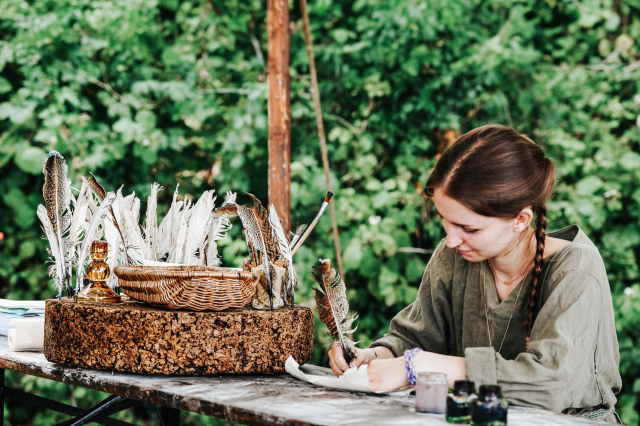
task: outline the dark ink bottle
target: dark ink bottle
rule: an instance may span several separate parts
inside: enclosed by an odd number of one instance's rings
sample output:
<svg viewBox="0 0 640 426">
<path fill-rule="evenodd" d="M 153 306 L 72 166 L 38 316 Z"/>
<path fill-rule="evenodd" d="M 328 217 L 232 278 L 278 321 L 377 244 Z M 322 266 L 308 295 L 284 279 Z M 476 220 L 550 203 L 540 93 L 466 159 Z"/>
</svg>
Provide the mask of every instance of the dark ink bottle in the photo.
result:
<svg viewBox="0 0 640 426">
<path fill-rule="evenodd" d="M 477 399 L 474 382 L 465 380 L 455 381 L 453 391 L 447 396 L 446 411 L 446 420 L 448 423 L 463 424 L 467 424 L 471 423 L 472 418 L 473 402 Z"/>
<path fill-rule="evenodd" d="M 482 385 L 479 389 L 478 399 L 473 402 L 472 425 L 479 426 L 507 426 L 507 420 L 508 402 L 502 398 L 501 390 L 500 386 L 492 385 Z"/>
</svg>

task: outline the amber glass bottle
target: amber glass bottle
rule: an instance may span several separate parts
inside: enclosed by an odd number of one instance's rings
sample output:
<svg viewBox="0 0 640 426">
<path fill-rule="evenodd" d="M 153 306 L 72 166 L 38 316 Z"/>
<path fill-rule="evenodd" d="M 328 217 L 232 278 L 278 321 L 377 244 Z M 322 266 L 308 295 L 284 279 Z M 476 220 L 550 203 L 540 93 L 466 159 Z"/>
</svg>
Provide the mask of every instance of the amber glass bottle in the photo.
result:
<svg viewBox="0 0 640 426">
<path fill-rule="evenodd" d="M 86 274 L 89 279 L 91 284 L 83 289 L 78 295 L 77 301 L 88 302 L 120 302 L 121 298 L 106 284 L 106 280 L 110 277 L 110 269 L 107 263 L 104 261 L 107 257 L 108 243 L 101 241 L 94 241 L 91 246 L 91 251 L 92 263 L 87 267 Z"/>
</svg>

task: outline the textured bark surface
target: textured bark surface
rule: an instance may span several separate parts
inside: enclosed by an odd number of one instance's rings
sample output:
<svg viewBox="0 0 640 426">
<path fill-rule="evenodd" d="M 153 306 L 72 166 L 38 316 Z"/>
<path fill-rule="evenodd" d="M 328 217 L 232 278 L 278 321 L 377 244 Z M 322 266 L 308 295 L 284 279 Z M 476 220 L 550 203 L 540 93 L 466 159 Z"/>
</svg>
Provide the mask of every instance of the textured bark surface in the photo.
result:
<svg viewBox="0 0 640 426">
<path fill-rule="evenodd" d="M 268 49 L 268 86 L 269 90 L 268 111 L 268 128 L 269 132 L 268 143 L 269 150 L 268 191 L 269 203 L 274 204 L 286 232 L 291 229 L 290 218 L 290 134 L 291 127 L 290 116 L 290 86 L 289 63 L 289 4 L 287 0 L 267 0 Z"/>
<path fill-rule="evenodd" d="M 285 373 L 285 361 L 290 354 L 301 365 L 310 359 L 313 347 L 313 314 L 309 308 L 299 306 L 287 307 L 273 311 L 260 311 L 249 308 L 212 312 L 168 311 L 133 302 L 112 304 L 90 303 L 76 303 L 66 300 L 48 300 L 46 306 L 44 353 L 48 361 L 70 366 L 111 370 L 144 374 L 203 375 L 222 373 Z"/>
</svg>

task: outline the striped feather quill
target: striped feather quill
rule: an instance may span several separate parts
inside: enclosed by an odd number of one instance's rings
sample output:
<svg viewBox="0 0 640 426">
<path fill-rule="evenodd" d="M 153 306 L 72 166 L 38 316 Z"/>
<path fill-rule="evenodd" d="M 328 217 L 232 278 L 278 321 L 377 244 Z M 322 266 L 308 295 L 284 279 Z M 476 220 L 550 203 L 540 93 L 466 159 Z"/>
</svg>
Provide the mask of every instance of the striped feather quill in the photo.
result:
<svg viewBox="0 0 640 426">
<path fill-rule="evenodd" d="M 58 278 L 66 286 L 70 278 L 66 267 L 67 253 L 65 249 L 68 244 L 64 237 L 69 228 L 71 220 L 70 207 L 72 196 L 68 174 L 68 169 L 64 157 L 56 151 L 51 151 L 48 155 L 43 168 L 43 173 L 45 176 L 45 183 L 43 187 L 43 196 L 45 201 L 47 214 L 53 229 L 58 249 L 57 270 Z"/>
<path fill-rule="evenodd" d="M 106 192 L 103 186 L 98 182 L 93 173 L 90 173 L 92 177 L 88 179 L 83 177 L 83 185 L 85 179 L 91 191 L 98 200 L 98 201 L 102 202 L 106 196 Z M 134 263 L 128 254 L 126 246 L 124 242 L 125 240 L 119 223 L 120 219 L 114 212 L 110 207 L 109 212 L 111 216 L 113 225 L 119 233 L 123 243 L 125 255 L 128 264 L 132 264 Z M 90 200 L 90 204 L 92 204 L 94 200 Z M 95 205 L 93 211 L 96 209 Z"/>
<path fill-rule="evenodd" d="M 271 309 L 273 309 L 273 286 L 272 284 L 275 279 L 276 274 L 275 269 L 271 265 L 269 255 L 258 220 L 254 211 L 252 208 L 245 206 L 237 205 L 237 212 L 242 222 L 243 226 L 246 230 L 250 241 L 254 248 L 262 253 L 263 264 L 268 285 L 269 294 Z"/>
<path fill-rule="evenodd" d="M 290 247 L 286 235 L 279 218 L 276 210 L 273 204 L 271 204 L 269 212 L 269 220 L 274 231 L 280 254 L 288 263 L 288 279 L 284 286 L 285 290 L 285 303 L 288 297 L 291 297 L 291 304 L 293 305 L 294 292 L 298 283 L 298 278 L 293 265 Z"/>
<path fill-rule="evenodd" d="M 319 266 L 313 266 L 312 270 L 314 277 L 319 284 L 321 288 L 320 290 L 314 287 L 316 304 L 320 320 L 328 327 L 330 335 L 340 343 L 345 361 L 350 364 L 355 356 L 354 345 L 345 335 L 351 333 L 356 330 L 351 328 L 353 322 L 357 319 L 357 315 L 349 315 L 349 305 L 346 296 L 346 287 L 340 276 L 331 265 L 331 260 L 327 259 L 319 259 Z"/>
</svg>

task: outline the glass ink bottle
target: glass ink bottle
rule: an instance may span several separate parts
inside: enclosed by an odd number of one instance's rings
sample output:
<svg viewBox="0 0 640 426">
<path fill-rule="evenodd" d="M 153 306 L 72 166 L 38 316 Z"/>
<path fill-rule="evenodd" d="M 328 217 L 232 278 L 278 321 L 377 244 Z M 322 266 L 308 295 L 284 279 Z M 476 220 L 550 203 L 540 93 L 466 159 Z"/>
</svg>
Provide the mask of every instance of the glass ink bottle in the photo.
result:
<svg viewBox="0 0 640 426">
<path fill-rule="evenodd" d="M 446 404 L 448 389 L 446 374 L 440 373 L 421 372 L 417 375 L 415 405 L 416 412 L 445 414 L 446 409 Z"/>
<path fill-rule="evenodd" d="M 472 425 L 479 426 L 507 426 L 507 420 L 508 402 L 502 398 L 501 390 L 500 386 L 494 385 L 482 385 L 479 389 L 478 398 L 473 402 Z"/>
<path fill-rule="evenodd" d="M 447 398 L 446 413 L 446 419 L 448 423 L 465 424 L 471 423 L 472 418 L 473 402 L 477 399 L 474 382 L 465 380 L 460 380 L 454 382 L 454 388 L 452 392 L 448 394 Z"/>
</svg>

